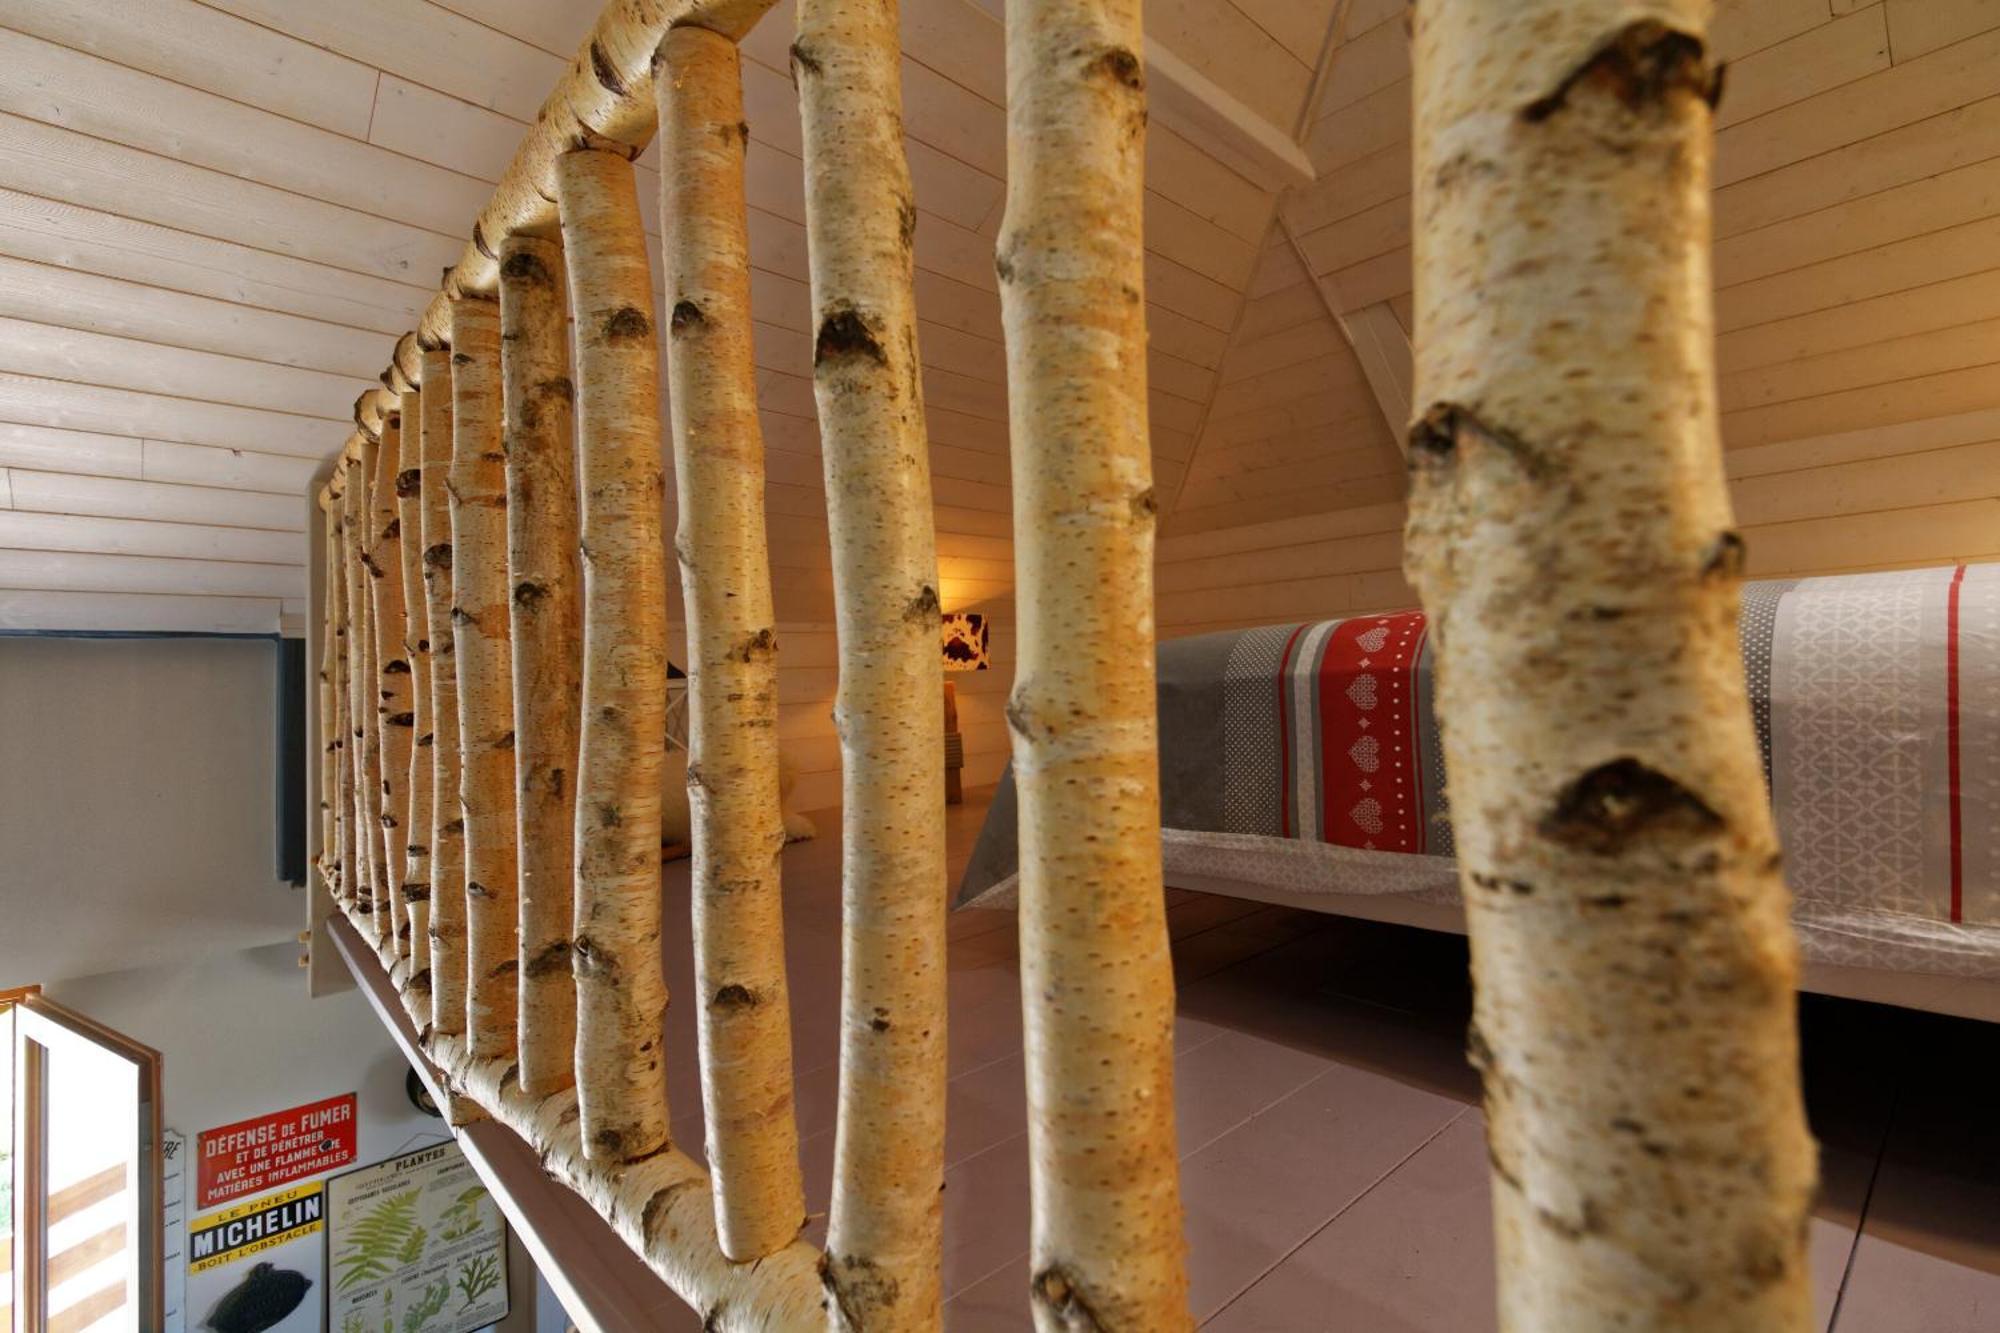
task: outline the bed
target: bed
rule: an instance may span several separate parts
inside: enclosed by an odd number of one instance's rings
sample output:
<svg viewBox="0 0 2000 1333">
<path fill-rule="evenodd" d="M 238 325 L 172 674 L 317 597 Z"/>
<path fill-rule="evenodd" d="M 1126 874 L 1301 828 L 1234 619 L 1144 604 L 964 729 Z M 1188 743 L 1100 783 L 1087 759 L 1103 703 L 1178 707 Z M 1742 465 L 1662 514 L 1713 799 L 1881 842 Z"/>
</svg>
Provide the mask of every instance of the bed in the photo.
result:
<svg viewBox="0 0 2000 1333">
<path fill-rule="evenodd" d="M 2000 1022 L 2000 563 L 1751 583 L 1744 588 L 1740 638 L 1756 730 L 1786 856 L 1807 989 Z M 1462 933 L 1442 749 L 1432 693 L 1433 652 L 1421 611 L 1242 630 L 1163 642 L 1158 650 L 1163 852 L 1167 885 Z M 1015 797 L 1010 774 L 998 788 L 959 890 L 959 905 L 1005 905 L 1015 884 Z"/>
</svg>

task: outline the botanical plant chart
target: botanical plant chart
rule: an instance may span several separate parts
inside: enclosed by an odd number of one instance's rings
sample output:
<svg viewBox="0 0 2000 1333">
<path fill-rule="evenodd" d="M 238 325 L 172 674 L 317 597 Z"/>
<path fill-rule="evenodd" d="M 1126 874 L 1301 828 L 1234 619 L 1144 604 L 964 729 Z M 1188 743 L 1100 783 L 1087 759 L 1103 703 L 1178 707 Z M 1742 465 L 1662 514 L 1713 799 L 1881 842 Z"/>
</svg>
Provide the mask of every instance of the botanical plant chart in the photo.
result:
<svg viewBox="0 0 2000 1333">
<path fill-rule="evenodd" d="M 327 1182 L 326 1283 L 329 1333 L 470 1333 L 504 1318 L 509 1310 L 506 1264 L 507 1229 L 498 1208 L 456 1145 L 448 1143 L 424 1148 L 337 1176 Z"/>
</svg>

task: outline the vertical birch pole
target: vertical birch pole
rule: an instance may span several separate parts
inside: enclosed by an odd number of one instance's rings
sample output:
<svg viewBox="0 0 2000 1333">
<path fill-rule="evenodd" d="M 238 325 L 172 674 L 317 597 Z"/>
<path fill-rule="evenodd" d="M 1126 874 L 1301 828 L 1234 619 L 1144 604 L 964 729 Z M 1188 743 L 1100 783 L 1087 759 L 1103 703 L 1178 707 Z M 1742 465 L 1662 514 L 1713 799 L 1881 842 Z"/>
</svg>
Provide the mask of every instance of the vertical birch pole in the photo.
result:
<svg viewBox="0 0 2000 1333">
<path fill-rule="evenodd" d="M 451 619 L 454 557 L 449 509 L 448 481 L 454 446 L 452 351 L 447 347 L 422 352 L 423 376 L 420 491 L 427 634 L 431 647 L 432 821 L 430 840 L 430 936 L 432 1028 L 441 1035 L 465 1033 L 467 1008 L 464 820 L 459 797 L 461 768 L 455 635 Z"/>
<path fill-rule="evenodd" d="M 946 1087 L 946 959 L 943 734 L 941 711 L 921 704 L 941 697 L 938 578 L 913 289 L 914 200 L 902 140 L 898 6 L 890 0 L 801 0 L 791 62 L 801 104 L 815 343 L 814 373 L 832 548 L 840 665 L 836 723 L 842 749 L 844 929 L 840 1092 L 831 1216 L 823 1268 L 836 1329 L 930 1330 L 941 1321 L 940 1259 Z"/>
<path fill-rule="evenodd" d="M 395 481 L 399 528 L 397 548 L 402 572 L 404 617 L 402 640 L 411 671 L 412 741 L 408 758 L 402 894 L 405 914 L 398 928 L 408 931 L 406 1001 L 429 1018 L 429 947 L 430 839 L 432 828 L 432 781 L 431 659 L 425 589 L 422 579 L 422 393 L 414 390 L 400 396 L 401 462 Z"/>
<path fill-rule="evenodd" d="M 659 785 L 665 746 L 666 653 L 663 490 L 657 337 L 652 318 L 652 284 L 632 165 L 614 152 L 587 148 L 558 156 L 555 172 L 575 331 L 584 650 L 576 807 L 573 961 L 577 1009 L 576 1073 L 583 1149 L 590 1160 L 616 1162 L 647 1157 L 668 1144 L 669 1119 L 661 1041 L 667 999 L 660 946 Z"/>
<path fill-rule="evenodd" d="M 679 519 L 677 538 L 690 657 L 688 781 L 692 816 L 694 928 L 707 1151 L 723 1252 L 740 1263 L 770 1253 L 796 1237 L 805 1217 L 793 1106 L 791 1049 L 780 893 L 781 823 L 776 725 L 776 643 L 763 509 L 764 461 L 752 356 L 744 171 L 747 130 L 743 118 L 738 49 L 726 36 L 698 27 L 670 28 L 655 59 L 662 160 L 665 285 L 671 307 L 668 360 Z"/>
<path fill-rule="evenodd" d="M 513 1053 L 518 995 L 518 860 L 516 844 L 505 462 L 503 448 L 498 305 L 495 301 L 456 296 L 451 302 L 453 423 L 454 439 L 448 486 L 453 553 L 452 617 L 458 692 L 461 808 L 465 822 L 467 1037 L 473 1059 L 490 1059 Z"/>
<path fill-rule="evenodd" d="M 384 421 L 376 471 L 371 482 L 370 566 L 381 707 L 381 833 L 384 870 L 381 930 L 390 963 L 407 957 L 409 947 L 404 890 L 408 813 L 408 772 L 414 734 L 411 663 L 405 643 L 405 616 L 397 480 L 401 468 L 403 431 L 400 417 L 392 415 Z"/>
<path fill-rule="evenodd" d="M 531 1095 L 548 1095 L 574 1083 L 576 1006 L 572 964 L 574 835 L 582 629 L 579 580 L 575 569 L 579 544 L 573 430 L 575 391 L 570 377 L 561 247 L 551 240 L 512 235 L 501 244 L 500 299 L 505 437 L 517 825 L 520 853 L 519 990 L 520 1086 Z"/>
<path fill-rule="evenodd" d="M 1498 1243 L 1501 1326 L 1510 1330 L 1803 1330 L 1811 1317 L 1805 1242 L 1816 1164 L 1801 1110 L 1794 1012 L 1796 962 L 1777 845 L 1746 705 L 1736 630 L 1743 543 L 1733 530 L 1718 442 L 1709 256 L 1711 101 L 1720 84 L 1706 52 L 1706 0 L 1426 0 L 1415 9 L 1417 397 L 1406 564 L 1439 633 L 1440 696 L 1476 985 L 1471 1051 L 1484 1076 Z"/>
<path fill-rule="evenodd" d="M 1040 1329 L 1189 1328 L 1172 1096 L 1173 991 L 1160 862 L 1152 565 L 1156 515 L 1148 433 L 1142 215 L 1145 104 L 1138 0 L 1010 0 L 1007 10 L 1009 190 L 996 254 L 1008 357 L 1019 634 L 1016 680 L 1007 710 L 1020 800 L 1020 920 L 1033 1204 L 1031 1307 Z"/>
<path fill-rule="evenodd" d="M 334 887 L 334 900 L 344 915 L 349 913 L 357 873 L 356 864 L 357 841 L 354 822 L 354 765 L 352 761 L 351 630 L 349 619 L 346 519 L 346 479 L 344 470 L 337 470 L 332 479 L 333 493 L 329 510 L 328 547 L 328 602 L 334 613 L 334 684 L 336 724 L 330 741 L 335 751 L 334 799 L 338 879 Z"/>
<path fill-rule="evenodd" d="M 336 557 L 334 508 L 337 502 L 331 480 L 319 492 L 316 502 L 321 514 L 322 550 L 322 619 L 319 629 L 321 655 L 317 673 L 317 700 L 320 749 L 319 805 L 320 827 L 320 851 L 318 867 L 322 882 L 332 893 L 338 856 L 338 837 L 336 813 L 338 746 L 338 716 L 335 702 L 336 660 L 339 638 L 339 604 L 335 594 Z"/>
<path fill-rule="evenodd" d="M 365 562 L 367 529 L 369 524 L 369 481 L 376 455 L 374 446 L 363 438 L 352 456 L 348 469 L 347 507 L 345 513 L 348 607 L 351 642 L 350 688 L 354 781 L 356 883 L 349 910 L 363 936 L 380 943 L 374 914 L 380 885 L 379 772 L 379 703 L 372 648 L 370 576 Z"/>
</svg>

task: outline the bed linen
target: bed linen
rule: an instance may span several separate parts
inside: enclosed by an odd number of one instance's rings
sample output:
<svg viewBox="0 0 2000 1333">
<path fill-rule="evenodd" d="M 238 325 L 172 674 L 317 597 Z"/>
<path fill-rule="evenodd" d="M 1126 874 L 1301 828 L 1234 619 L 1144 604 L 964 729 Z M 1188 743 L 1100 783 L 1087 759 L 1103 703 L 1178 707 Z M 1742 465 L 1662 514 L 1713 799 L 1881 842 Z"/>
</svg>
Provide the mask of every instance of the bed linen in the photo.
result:
<svg viewBox="0 0 2000 1333">
<path fill-rule="evenodd" d="M 2000 563 L 1746 584 L 1739 632 L 1752 713 L 1783 846 L 1804 957 L 1853 967 L 2000 979 Z M 1407 894 L 1438 902 L 1458 901 L 1448 791 L 1433 690 L 1434 649 L 1423 613 L 1415 611 L 1250 629 L 1167 641 L 1158 648 L 1163 848 L 1168 885 L 1179 875 L 1234 880 L 1327 897 L 1330 911 L 1344 894 Z M 1016 808 L 1011 773 L 1003 778 L 960 887 L 960 905 L 1004 896 L 1014 883 Z"/>
</svg>

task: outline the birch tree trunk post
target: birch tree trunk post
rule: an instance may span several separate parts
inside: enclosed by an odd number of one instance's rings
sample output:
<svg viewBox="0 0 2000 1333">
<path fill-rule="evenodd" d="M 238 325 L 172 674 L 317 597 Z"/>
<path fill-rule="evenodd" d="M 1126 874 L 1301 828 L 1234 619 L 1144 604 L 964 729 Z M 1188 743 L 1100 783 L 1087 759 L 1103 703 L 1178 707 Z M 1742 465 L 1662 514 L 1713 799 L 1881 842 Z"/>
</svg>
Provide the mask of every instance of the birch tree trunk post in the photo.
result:
<svg viewBox="0 0 2000 1333">
<path fill-rule="evenodd" d="M 1020 803 L 1020 920 L 1033 1204 L 1032 1310 L 1042 1330 L 1189 1328 L 1172 1093 L 1173 990 L 1160 859 L 1152 568 L 1156 513 L 1148 435 L 1142 215 L 1145 104 L 1138 0 L 1009 0 L 1007 22 L 1009 185 L 996 258 L 1008 357 L 1019 634 L 1016 680 L 1007 710 Z"/>
<path fill-rule="evenodd" d="M 376 455 L 375 446 L 363 440 L 349 464 L 345 521 L 348 573 L 347 589 L 351 647 L 350 680 L 356 880 L 349 911 L 362 935 L 379 945 L 375 912 L 380 883 L 378 876 L 381 847 L 379 832 L 379 704 L 372 646 L 370 577 L 366 563 L 366 535 L 370 517 L 369 480 Z"/>
<path fill-rule="evenodd" d="M 338 856 L 338 836 L 336 812 L 338 747 L 338 715 L 335 702 L 339 604 L 335 595 L 337 564 L 334 508 L 337 503 L 331 480 L 320 491 L 316 501 L 321 514 L 322 551 L 322 617 L 319 629 L 321 655 L 317 673 L 317 699 L 320 751 L 319 799 L 320 833 L 319 874 L 330 895 L 333 891 Z"/>
<path fill-rule="evenodd" d="M 448 346 L 422 351 L 423 376 L 420 489 L 427 633 L 431 649 L 432 819 L 430 838 L 430 899 L 431 1023 L 434 1033 L 450 1036 L 465 1033 L 467 1008 L 464 819 L 459 797 L 461 768 L 455 635 L 451 619 L 454 557 L 449 509 L 449 475 L 454 446 L 452 354 Z"/>
<path fill-rule="evenodd" d="M 576 394 L 568 372 L 568 323 L 564 302 L 561 246 L 549 240 L 514 235 L 501 243 L 500 300 L 505 437 L 517 825 L 520 852 L 519 993 L 520 1084 L 527 1094 L 548 1095 L 574 1082 L 576 1010 L 572 957 L 575 798 L 582 631 L 579 581 L 575 569 L 579 539 L 572 421 Z"/>
<path fill-rule="evenodd" d="M 381 833 L 384 870 L 381 933 L 387 949 L 385 964 L 408 958 L 407 914 L 403 889 L 409 812 L 407 779 L 414 736 L 413 674 L 407 650 L 397 480 L 402 467 L 403 433 L 400 416 L 390 416 L 383 424 L 377 464 L 370 488 L 372 517 L 369 550 L 381 713 Z"/>
<path fill-rule="evenodd" d="M 677 539 L 689 649 L 689 789 L 692 818 L 694 930 L 707 1151 L 724 1254 L 741 1263 L 769 1253 L 796 1237 L 806 1218 L 793 1107 L 791 1046 L 780 890 L 781 821 L 776 726 L 776 643 L 763 508 L 764 460 L 752 358 L 740 56 L 733 40 L 705 28 L 674 27 L 660 45 L 655 81 L 661 130 L 665 287 L 671 307 L 668 361 L 679 519 Z"/>
<path fill-rule="evenodd" d="M 836 1329 L 935 1330 L 941 1322 L 940 1256 L 946 1089 L 946 958 L 943 733 L 941 710 L 920 705 L 941 695 L 938 576 L 913 289 L 914 200 L 902 140 L 898 6 L 878 0 L 801 0 L 791 60 L 802 112 L 808 234 L 816 338 L 814 372 L 833 560 L 840 672 L 836 712 L 843 774 L 843 964 L 840 1096 L 832 1203 L 823 1273 Z"/>
<path fill-rule="evenodd" d="M 1747 709 L 1736 631 L 1743 543 L 1733 530 L 1717 436 L 1708 222 L 1712 100 L 1721 86 L 1706 51 L 1707 0 L 1427 0 L 1415 9 L 1416 422 L 1406 563 L 1439 636 L 1439 690 L 1476 987 L 1471 1053 L 1484 1076 L 1498 1243 L 1501 1326 L 1510 1330 L 1804 1330 L 1810 1316 L 1805 1237 L 1817 1169 L 1801 1109 L 1794 1003 L 1796 961 L 1776 840 Z"/>
<path fill-rule="evenodd" d="M 334 685 L 336 720 L 331 742 L 335 755 L 334 807 L 337 843 L 338 880 L 334 887 L 334 901 L 344 915 L 351 915 L 350 907 L 356 876 L 356 837 L 353 817 L 355 768 L 351 756 L 352 725 L 351 680 L 351 629 L 349 623 L 345 475 L 337 470 L 331 482 L 335 490 L 329 510 L 328 559 L 328 600 L 334 614 Z"/>
<path fill-rule="evenodd" d="M 652 283 L 632 164 L 615 152 L 586 148 L 557 157 L 555 171 L 575 333 L 584 645 L 576 804 L 573 963 L 577 1003 L 576 1078 L 583 1150 L 591 1161 L 621 1162 L 650 1156 L 668 1144 L 668 1104 L 661 1044 L 667 999 L 661 953 L 660 821 L 659 782 L 665 747 L 666 652 L 663 488 L 657 339 L 651 316 Z"/>
<path fill-rule="evenodd" d="M 461 808 L 464 816 L 468 1048 L 474 1059 L 492 1059 L 515 1051 L 518 992 L 518 863 L 515 816 L 510 617 L 508 606 L 506 484 L 500 373 L 499 311 L 496 301 L 459 297 L 452 302 L 453 447 L 448 486 L 453 553 L 452 617 L 458 692 Z"/>
<path fill-rule="evenodd" d="M 431 661 L 422 558 L 422 476 L 423 408 L 420 389 L 401 394 L 401 463 L 395 481 L 399 522 L 398 552 L 402 571 L 404 615 L 402 641 L 411 670 L 412 742 L 408 758 L 402 894 L 406 914 L 399 927 L 408 932 L 406 998 L 414 1018 L 429 1018 L 429 946 L 430 840 L 432 823 L 432 780 Z"/>
</svg>

